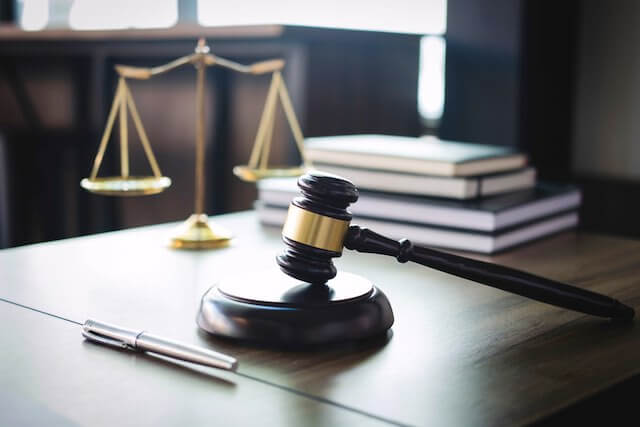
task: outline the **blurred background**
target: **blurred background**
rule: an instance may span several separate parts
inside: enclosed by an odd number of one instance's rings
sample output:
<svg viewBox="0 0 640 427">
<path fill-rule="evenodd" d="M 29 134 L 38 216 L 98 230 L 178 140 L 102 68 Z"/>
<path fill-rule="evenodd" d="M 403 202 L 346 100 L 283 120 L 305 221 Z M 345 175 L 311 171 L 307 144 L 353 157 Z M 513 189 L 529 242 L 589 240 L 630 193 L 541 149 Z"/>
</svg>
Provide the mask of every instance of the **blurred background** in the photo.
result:
<svg viewBox="0 0 640 427">
<path fill-rule="evenodd" d="M 444 139 L 515 146 L 527 152 L 542 179 L 574 182 L 582 188 L 581 228 L 633 237 L 640 236 L 640 135 L 635 114 L 640 114 L 640 55 L 631 48 L 640 37 L 640 4 L 632 0 L 618 0 L 614 6 L 601 1 L 499 0 L 292 1 L 70 0 L 0 0 L 0 248 L 187 218 L 193 208 L 195 71 L 186 67 L 147 81 L 133 81 L 129 84 L 162 171 L 174 181 L 170 189 L 156 196 L 139 198 L 100 197 L 83 191 L 78 182 L 89 174 L 117 82 L 115 63 L 152 67 L 192 52 L 198 37 L 205 36 L 214 54 L 244 63 L 280 57 L 287 61 L 284 76 L 305 136 L 317 136 L 368 133 L 414 136 L 433 134 Z M 232 166 L 247 162 L 270 80 L 269 76 L 246 76 L 214 67 L 207 70 L 207 213 L 216 214 L 252 208 L 256 187 L 235 179 Z M 292 138 L 281 113 L 276 124 L 274 163 L 298 163 Z M 137 138 L 131 142 L 132 173 L 150 173 Z M 117 174 L 118 154 L 112 141 L 100 175 Z"/>
</svg>

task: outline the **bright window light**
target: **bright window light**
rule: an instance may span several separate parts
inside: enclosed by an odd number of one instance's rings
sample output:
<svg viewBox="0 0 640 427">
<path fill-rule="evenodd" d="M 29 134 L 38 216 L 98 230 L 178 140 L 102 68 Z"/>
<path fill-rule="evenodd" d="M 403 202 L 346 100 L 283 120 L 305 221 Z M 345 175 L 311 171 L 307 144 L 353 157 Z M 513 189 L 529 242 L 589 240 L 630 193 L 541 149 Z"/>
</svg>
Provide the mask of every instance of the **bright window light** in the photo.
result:
<svg viewBox="0 0 640 427">
<path fill-rule="evenodd" d="M 22 11 L 20 19 L 20 25 L 24 30 L 33 31 L 41 30 L 46 27 L 49 19 L 49 0 L 22 0 L 18 6 L 18 9 Z"/>
<path fill-rule="evenodd" d="M 418 87 L 418 106 L 421 116 L 427 121 L 436 121 L 440 119 L 443 112 L 444 100 L 445 78 L 444 72 L 445 68 L 445 42 L 442 37 L 434 36 L 424 36 L 421 41 L 420 63 Z"/>
<path fill-rule="evenodd" d="M 338 28 L 424 34 L 444 34 L 446 27 L 446 0 L 333 0 L 311 1 L 287 0 L 244 0 L 224 1 L 198 0 L 198 20 L 204 26 L 276 24 Z"/>
<path fill-rule="evenodd" d="M 167 28 L 176 24 L 178 16 L 177 11 L 177 0 L 74 0 L 69 16 L 69 24 L 72 29 L 81 30 L 110 30 L 132 28 Z"/>
</svg>

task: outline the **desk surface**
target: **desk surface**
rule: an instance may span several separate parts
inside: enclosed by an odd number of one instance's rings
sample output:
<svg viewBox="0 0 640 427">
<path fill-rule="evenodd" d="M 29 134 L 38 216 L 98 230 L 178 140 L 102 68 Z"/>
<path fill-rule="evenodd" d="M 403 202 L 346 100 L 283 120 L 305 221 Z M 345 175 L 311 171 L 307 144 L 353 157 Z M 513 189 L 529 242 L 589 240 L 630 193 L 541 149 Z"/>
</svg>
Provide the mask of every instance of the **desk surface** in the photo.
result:
<svg viewBox="0 0 640 427">
<path fill-rule="evenodd" d="M 172 225 L 161 225 L 22 247 L 0 251 L 0 298 L 15 304 L 0 303 L 0 318 L 5 326 L 0 333 L 0 381 L 5 398 L 0 398 L 0 417 L 26 418 L 38 424 L 38 415 L 64 423 L 96 424 L 127 420 L 134 424 L 194 424 L 225 419 L 239 423 L 259 420 L 266 425 L 358 425 L 362 424 L 467 425 L 524 424 L 541 418 L 634 375 L 640 370 L 640 331 L 636 323 L 623 325 L 552 307 L 416 265 L 398 265 L 395 260 L 373 255 L 346 253 L 336 263 L 338 268 L 367 276 L 383 289 L 390 300 L 397 320 L 385 345 L 366 348 L 350 346 L 311 352 L 285 352 L 253 347 L 213 338 L 198 330 L 194 320 L 201 295 L 221 277 L 244 270 L 272 268 L 275 254 L 282 249 L 278 230 L 259 226 L 253 212 L 221 216 L 215 220 L 233 230 L 237 236 L 230 248 L 206 252 L 176 251 L 164 246 Z M 604 293 L 640 309 L 640 242 L 587 234 L 564 233 L 488 259 Z M 88 317 L 156 333 L 229 353 L 240 360 L 239 374 L 172 364 L 153 357 L 116 351 L 82 341 L 78 324 Z M 14 304 L 47 312 L 68 320 L 52 317 Z"/>
</svg>

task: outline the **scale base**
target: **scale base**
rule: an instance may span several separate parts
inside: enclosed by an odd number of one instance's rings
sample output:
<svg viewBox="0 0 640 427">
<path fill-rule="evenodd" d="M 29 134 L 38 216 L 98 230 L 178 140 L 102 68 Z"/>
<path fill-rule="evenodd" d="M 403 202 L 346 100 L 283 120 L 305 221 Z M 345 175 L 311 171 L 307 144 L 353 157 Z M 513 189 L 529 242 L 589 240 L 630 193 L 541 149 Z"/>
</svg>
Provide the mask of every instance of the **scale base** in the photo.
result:
<svg viewBox="0 0 640 427">
<path fill-rule="evenodd" d="M 210 249 L 227 247 L 232 237 L 232 233 L 223 228 L 216 225 L 209 224 L 207 215 L 203 214 L 192 214 L 176 231 L 170 242 L 170 247 L 178 249 Z"/>
<path fill-rule="evenodd" d="M 202 298 L 197 320 L 200 328 L 216 336 L 272 345 L 294 348 L 363 340 L 384 335 L 394 322 L 393 313 L 387 297 L 367 279 L 353 274 L 341 272 L 325 285 L 312 284 L 301 282 L 274 269 L 269 271 L 241 275 L 225 280 L 208 290 Z"/>
</svg>

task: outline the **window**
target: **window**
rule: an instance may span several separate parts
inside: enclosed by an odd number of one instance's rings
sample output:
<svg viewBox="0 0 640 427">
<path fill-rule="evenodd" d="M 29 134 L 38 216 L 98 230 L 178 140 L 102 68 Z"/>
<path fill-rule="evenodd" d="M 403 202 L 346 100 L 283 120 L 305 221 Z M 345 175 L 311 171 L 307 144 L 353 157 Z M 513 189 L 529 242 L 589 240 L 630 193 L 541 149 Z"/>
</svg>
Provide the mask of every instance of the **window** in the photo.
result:
<svg viewBox="0 0 640 427">
<path fill-rule="evenodd" d="M 398 0 L 392 1 L 370 0 L 331 0 L 302 2 L 289 0 L 272 0 L 263 2 L 252 0 L 236 0 L 232 3 L 218 1 L 198 0 L 198 21 L 205 26 L 276 24 L 283 24 L 407 33 L 428 34 L 422 39 L 419 77 L 418 106 L 426 128 L 435 128 L 442 115 L 444 102 L 444 88 L 445 42 L 443 36 L 446 30 L 446 0 Z"/>
<path fill-rule="evenodd" d="M 444 101 L 445 77 L 445 42 L 443 37 L 439 36 L 424 36 L 421 41 L 419 77 L 418 86 L 418 106 L 419 112 L 427 128 L 435 128 L 443 113 Z"/>
<path fill-rule="evenodd" d="M 27 30 L 40 30 L 46 28 L 69 28 L 79 30 L 110 30 L 134 28 L 167 28 L 176 24 L 178 17 L 177 0 L 111 0 L 107 1 L 99 0 L 18 0 L 16 4 L 21 27 Z"/>
<path fill-rule="evenodd" d="M 297 1 L 293 0 L 274 0 L 264 1 L 250 0 L 220 1 L 198 0 L 198 21 L 205 26 L 245 25 L 266 24 L 282 24 L 395 32 L 442 35 L 446 27 L 446 0 L 348 0 Z"/>
<path fill-rule="evenodd" d="M 304 2 L 291 0 L 237 0 L 233 1 L 197 0 L 197 13 L 199 23 L 204 26 L 254 25 L 261 24 L 281 24 L 421 34 L 426 34 L 422 40 L 419 77 L 418 105 L 419 111 L 427 128 L 435 128 L 442 114 L 444 102 L 444 72 L 445 42 L 443 36 L 446 30 L 446 0 L 385 0 L 329 0 Z M 134 28 L 169 28 L 178 22 L 178 0 L 17 0 L 17 8 L 21 26 L 27 30 L 39 30 L 45 28 L 70 28 L 78 30 L 110 30 Z"/>
</svg>

